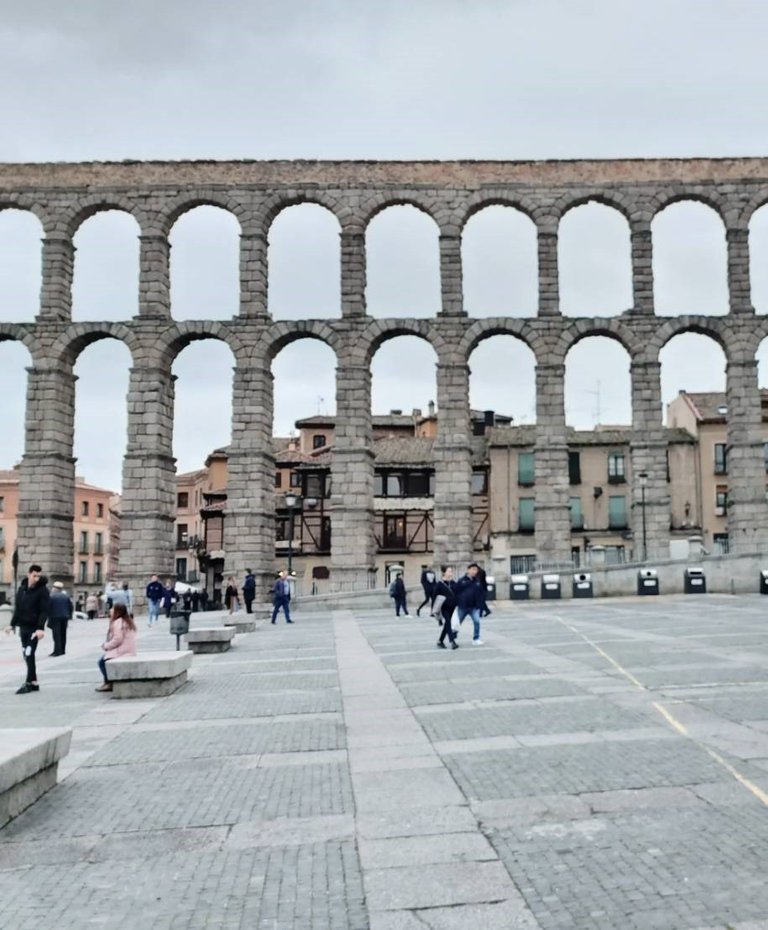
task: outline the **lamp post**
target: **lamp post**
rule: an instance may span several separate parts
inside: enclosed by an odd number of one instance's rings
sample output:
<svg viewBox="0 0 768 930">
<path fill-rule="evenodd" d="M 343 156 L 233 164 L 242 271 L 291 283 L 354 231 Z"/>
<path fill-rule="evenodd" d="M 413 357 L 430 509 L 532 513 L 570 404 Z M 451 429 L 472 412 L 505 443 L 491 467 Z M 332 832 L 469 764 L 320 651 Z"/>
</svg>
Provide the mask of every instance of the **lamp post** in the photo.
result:
<svg viewBox="0 0 768 930">
<path fill-rule="evenodd" d="M 284 502 L 289 514 L 288 551 L 287 572 L 290 577 L 292 569 L 293 545 L 294 523 L 294 512 L 301 507 L 301 498 L 296 494 L 289 492 L 284 495 Z"/>
<path fill-rule="evenodd" d="M 646 518 L 646 485 L 649 476 L 647 472 L 643 471 L 638 473 L 638 478 L 640 483 L 641 493 L 642 523 L 643 562 L 647 562 L 647 541 Z"/>
</svg>

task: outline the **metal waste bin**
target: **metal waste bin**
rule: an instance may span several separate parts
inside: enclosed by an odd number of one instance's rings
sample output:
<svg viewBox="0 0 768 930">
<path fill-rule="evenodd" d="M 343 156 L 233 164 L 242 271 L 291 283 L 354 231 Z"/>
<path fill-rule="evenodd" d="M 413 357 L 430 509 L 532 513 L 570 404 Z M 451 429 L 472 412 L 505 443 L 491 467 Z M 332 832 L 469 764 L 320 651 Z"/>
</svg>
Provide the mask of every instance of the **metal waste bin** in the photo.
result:
<svg viewBox="0 0 768 930">
<path fill-rule="evenodd" d="M 541 599 L 561 599 L 561 579 L 559 574 L 544 574 L 541 579 Z"/>
<path fill-rule="evenodd" d="M 189 631 L 190 618 L 191 610 L 172 610 L 170 616 L 170 633 L 176 636 L 176 650 L 180 651 L 180 637 L 187 634 Z"/>
<path fill-rule="evenodd" d="M 760 594 L 768 594 L 768 570 L 762 570 L 760 574 L 760 584 L 759 588 Z"/>
<path fill-rule="evenodd" d="M 572 594 L 573 598 L 592 598 L 594 595 L 594 591 L 591 573 L 582 572 L 574 574 L 572 585 Z"/>
<path fill-rule="evenodd" d="M 706 578 L 703 568 L 697 567 L 692 567 L 684 570 L 684 593 L 689 594 L 695 594 L 706 593 Z"/>
<path fill-rule="evenodd" d="M 660 592 L 660 587 L 657 569 L 643 568 L 638 571 L 637 584 L 637 591 L 638 595 L 658 595 Z"/>
<path fill-rule="evenodd" d="M 497 596 L 496 591 L 496 587 L 495 578 L 492 576 L 486 576 L 486 601 L 495 601 Z"/>
<path fill-rule="evenodd" d="M 510 593 L 509 595 L 511 600 L 528 600 L 530 597 L 530 583 L 528 574 L 516 574 L 511 576 L 510 583 Z"/>
</svg>

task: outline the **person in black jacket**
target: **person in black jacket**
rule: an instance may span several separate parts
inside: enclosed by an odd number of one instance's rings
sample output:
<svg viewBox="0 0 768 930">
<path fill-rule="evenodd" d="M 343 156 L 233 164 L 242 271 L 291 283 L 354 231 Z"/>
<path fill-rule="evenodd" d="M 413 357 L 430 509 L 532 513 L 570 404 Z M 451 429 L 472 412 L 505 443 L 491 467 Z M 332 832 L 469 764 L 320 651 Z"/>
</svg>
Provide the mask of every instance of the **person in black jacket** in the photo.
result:
<svg viewBox="0 0 768 930">
<path fill-rule="evenodd" d="M 453 649 L 459 648 L 456 638 L 456 633 L 452 630 L 451 619 L 456 606 L 456 600 L 455 591 L 456 583 L 453 577 L 453 571 L 451 567 L 442 566 L 442 578 L 436 583 L 435 592 L 435 603 L 439 597 L 445 598 L 441 603 L 439 609 L 442 619 L 442 630 L 437 643 L 437 647 L 445 649 L 445 639 L 447 635 Z"/>
<path fill-rule="evenodd" d="M 409 616 L 407 605 L 407 599 L 406 590 L 403 579 L 402 574 L 398 573 L 395 578 L 390 587 L 390 595 L 394 600 L 396 612 L 396 616 L 400 616 L 401 608 L 406 616 Z"/>
<path fill-rule="evenodd" d="M 256 593 L 256 579 L 251 569 L 247 568 L 246 575 L 242 587 L 243 597 L 245 604 L 247 614 L 252 614 L 252 606 Z"/>
<path fill-rule="evenodd" d="M 420 582 L 424 592 L 424 600 L 419 606 L 416 611 L 417 616 L 420 616 L 420 610 L 428 604 L 430 604 L 430 611 L 435 603 L 437 580 L 434 570 L 427 566 L 422 572 Z"/>
<path fill-rule="evenodd" d="M 60 581 L 53 582 L 49 603 L 49 611 L 48 624 L 53 634 L 53 652 L 49 655 L 56 657 L 65 655 L 66 651 L 67 629 L 69 620 L 73 617 L 73 606 L 71 598 L 64 590 L 64 584 Z"/>
<path fill-rule="evenodd" d="M 477 563 L 469 563 L 466 574 L 457 582 L 455 591 L 458 608 L 458 616 L 460 625 L 469 614 L 473 623 L 473 645 L 483 645 L 480 635 L 480 611 L 485 596 L 478 575 L 480 570 Z"/>
<path fill-rule="evenodd" d="M 5 631 L 9 633 L 18 626 L 22 649 L 27 668 L 26 682 L 15 693 L 20 694 L 39 691 L 36 671 L 35 654 L 38 642 L 45 637 L 44 626 L 48 617 L 49 603 L 49 592 L 47 586 L 47 578 L 43 576 L 41 566 L 34 564 L 29 567 L 27 578 L 22 581 L 17 593 L 11 623 Z"/>
</svg>

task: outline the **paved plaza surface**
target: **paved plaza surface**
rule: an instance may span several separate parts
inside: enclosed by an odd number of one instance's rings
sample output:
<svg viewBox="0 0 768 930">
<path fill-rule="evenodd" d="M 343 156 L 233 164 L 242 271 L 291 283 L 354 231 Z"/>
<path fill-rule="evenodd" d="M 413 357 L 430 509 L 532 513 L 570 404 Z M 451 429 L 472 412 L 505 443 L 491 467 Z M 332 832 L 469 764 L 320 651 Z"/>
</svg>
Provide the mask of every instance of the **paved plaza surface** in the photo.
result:
<svg viewBox="0 0 768 930">
<path fill-rule="evenodd" d="M 277 930 L 711 930 L 767 930 L 768 913 L 768 598 L 711 596 L 496 604 L 483 629 L 484 646 L 473 647 L 464 627 L 457 652 L 437 650 L 435 621 L 381 610 L 341 610 L 321 615 L 301 606 L 293 626 L 263 624 L 222 655 L 195 656 L 189 683 L 168 698 L 118 701 L 94 691 L 105 621 L 73 623 L 67 657 L 50 659 L 50 634 L 39 649 L 41 692 L 17 697 L 13 692 L 24 676 L 17 640 L 0 637 L 0 718 L 3 727 L 73 726 L 73 743 L 56 787 L 0 832 L 0 927 L 9 930 L 104 928 L 247 928 Z M 140 620 L 139 650 L 174 648 L 165 621 L 150 632 Z"/>
</svg>

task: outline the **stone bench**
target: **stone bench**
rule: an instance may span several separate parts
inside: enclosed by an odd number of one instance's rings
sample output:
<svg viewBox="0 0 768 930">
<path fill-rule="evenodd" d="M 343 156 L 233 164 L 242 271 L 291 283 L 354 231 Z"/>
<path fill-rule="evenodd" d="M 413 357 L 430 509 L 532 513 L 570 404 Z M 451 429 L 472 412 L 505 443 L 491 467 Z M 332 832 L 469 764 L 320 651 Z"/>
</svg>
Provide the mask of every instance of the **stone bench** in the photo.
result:
<svg viewBox="0 0 768 930">
<path fill-rule="evenodd" d="M 58 762 L 69 752 L 72 733 L 70 728 L 21 728 L 17 729 L 0 729 L 0 828 L 23 811 L 57 783 Z"/>
<path fill-rule="evenodd" d="M 229 651 L 236 632 L 233 626 L 198 628 L 189 631 L 186 635 L 187 647 L 194 653 L 215 653 Z"/>
<path fill-rule="evenodd" d="M 188 650 L 171 652 L 147 652 L 132 656 L 116 658 L 108 661 L 107 670 L 109 680 L 113 687 L 112 694 L 113 698 L 142 698 L 166 696 L 176 691 L 186 682 L 188 669 L 191 665 L 193 653 Z"/>
<path fill-rule="evenodd" d="M 240 634 L 254 632 L 256 629 L 256 621 L 252 619 L 235 619 L 230 617 L 224 620 L 224 627 L 233 629 L 235 633 Z"/>
</svg>

